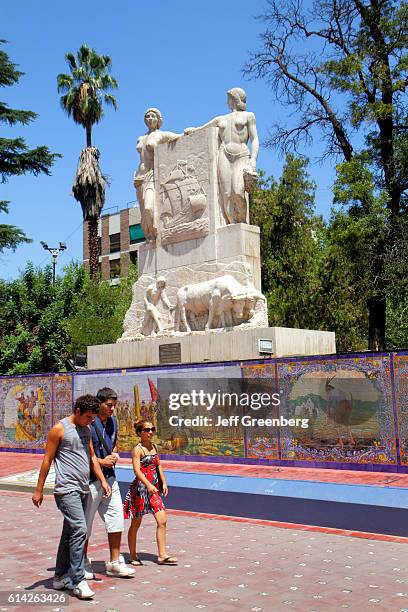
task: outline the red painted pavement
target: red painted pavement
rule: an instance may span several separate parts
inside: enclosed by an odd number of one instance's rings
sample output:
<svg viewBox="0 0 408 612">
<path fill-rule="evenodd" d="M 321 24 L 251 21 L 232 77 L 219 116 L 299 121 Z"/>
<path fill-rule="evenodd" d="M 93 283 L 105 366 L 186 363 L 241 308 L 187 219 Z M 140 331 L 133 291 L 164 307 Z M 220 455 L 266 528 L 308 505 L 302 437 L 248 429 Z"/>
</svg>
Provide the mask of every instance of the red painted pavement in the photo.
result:
<svg viewBox="0 0 408 612">
<path fill-rule="evenodd" d="M 39 468 L 43 458 L 43 455 L 35 454 L 8 452 L 0 452 L 0 477 L 4 477 L 19 473 L 28 471 Z"/>
</svg>

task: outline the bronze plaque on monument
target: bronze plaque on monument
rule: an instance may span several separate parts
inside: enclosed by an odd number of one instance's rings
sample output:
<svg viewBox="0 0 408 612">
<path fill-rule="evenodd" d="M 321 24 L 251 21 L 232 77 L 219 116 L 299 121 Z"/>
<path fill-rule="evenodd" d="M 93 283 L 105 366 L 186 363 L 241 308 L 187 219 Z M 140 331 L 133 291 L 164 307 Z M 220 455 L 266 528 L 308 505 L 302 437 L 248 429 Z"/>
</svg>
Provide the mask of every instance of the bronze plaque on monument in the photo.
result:
<svg viewBox="0 0 408 612">
<path fill-rule="evenodd" d="M 159 346 L 159 364 L 181 363 L 181 343 L 172 343 L 170 344 L 164 344 Z"/>
</svg>

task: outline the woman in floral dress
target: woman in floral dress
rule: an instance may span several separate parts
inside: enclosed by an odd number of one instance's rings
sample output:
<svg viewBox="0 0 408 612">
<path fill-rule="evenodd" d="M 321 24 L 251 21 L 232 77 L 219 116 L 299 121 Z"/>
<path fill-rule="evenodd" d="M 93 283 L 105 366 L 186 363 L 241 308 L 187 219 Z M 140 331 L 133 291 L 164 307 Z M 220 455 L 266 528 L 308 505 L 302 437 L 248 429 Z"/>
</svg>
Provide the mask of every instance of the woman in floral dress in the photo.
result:
<svg viewBox="0 0 408 612">
<path fill-rule="evenodd" d="M 132 458 L 133 466 L 136 477 L 132 483 L 128 492 L 123 506 L 125 518 L 131 518 L 131 523 L 128 533 L 128 541 L 131 560 L 131 565 L 143 565 L 136 553 L 136 542 L 138 530 L 145 514 L 153 513 L 156 521 L 156 537 L 158 549 L 158 565 L 176 565 L 177 559 L 166 554 L 166 516 L 165 507 L 160 492 L 166 497 L 168 490 L 167 485 L 160 461 L 156 446 L 151 442 L 156 430 L 152 423 L 144 419 L 135 424 L 136 433 L 140 436 L 141 442 L 132 450 Z M 159 475 L 160 475 L 162 491 L 159 491 Z"/>
</svg>

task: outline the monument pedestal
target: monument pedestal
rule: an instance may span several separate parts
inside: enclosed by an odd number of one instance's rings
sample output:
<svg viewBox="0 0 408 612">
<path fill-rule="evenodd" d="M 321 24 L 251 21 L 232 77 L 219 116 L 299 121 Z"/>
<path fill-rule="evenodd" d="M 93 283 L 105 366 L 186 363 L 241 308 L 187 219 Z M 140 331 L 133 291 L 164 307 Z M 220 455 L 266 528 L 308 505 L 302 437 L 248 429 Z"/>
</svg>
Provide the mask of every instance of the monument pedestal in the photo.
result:
<svg viewBox="0 0 408 612">
<path fill-rule="evenodd" d="M 88 347 L 88 369 L 99 369 L 126 368 L 181 363 L 185 364 L 258 359 L 264 357 L 276 357 L 332 354 L 336 352 L 334 332 L 295 329 L 278 327 L 252 328 L 241 330 L 232 329 L 221 333 L 213 331 L 205 332 L 196 332 L 169 337 L 150 337 L 143 340 L 113 344 Z M 259 352 L 259 339 L 271 340 L 273 353 L 266 355 Z"/>
<path fill-rule="evenodd" d="M 200 273 L 204 268 L 203 263 L 207 270 L 205 280 L 211 279 L 211 274 L 221 275 L 226 271 L 237 276 L 238 280 L 244 280 L 247 272 L 243 273 L 244 268 L 241 264 L 248 264 L 255 288 L 261 292 L 260 232 L 260 227 L 242 223 L 217 227 L 213 233 L 208 236 L 168 245 L 146 243 L 139 246 L 139 268 L 141 272 L 141 276 L 146 275 L 149 283 L 158 276 L 165 275 L 167 282 L 167 290 L 170 296 L 172 286 L 178 282 L 184 284 L 194 280 L 198 282 L 204 279 Z M 143 305 L 143 289 L 140 300 Z M 197 270 L 197 276 L 192 276 Z M 188 270 L 186 275 L 183 270 Z M 143 286 L 143 281 L 138 282 Z"/>
</svg>

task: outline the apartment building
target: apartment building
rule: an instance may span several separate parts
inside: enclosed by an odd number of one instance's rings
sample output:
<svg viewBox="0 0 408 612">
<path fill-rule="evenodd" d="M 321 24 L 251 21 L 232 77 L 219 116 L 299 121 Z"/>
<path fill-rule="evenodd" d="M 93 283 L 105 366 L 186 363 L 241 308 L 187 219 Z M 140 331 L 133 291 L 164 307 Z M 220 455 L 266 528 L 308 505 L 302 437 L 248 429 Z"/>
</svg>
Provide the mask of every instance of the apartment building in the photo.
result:
<svg viewBox="0 0 408 612">
<path fill-rule="evenodd" d="M 130 262 L 137 264 L 138 258 L 138 250 L 140 243 L 145 241 L 140 222 L 140 211 L 139 206 L 131 207 L 109 214 L 103 214 L 100 219 L 98 228 L 100 273 L 103 280 L 109 280 L 113 283 L 119 282 L 120 277 L 127 276 Z M 88 224 L 86 221 L 83 226 L 83 261 L 85 266 L 89 265 L 88 232 Z"/>
</svg>

